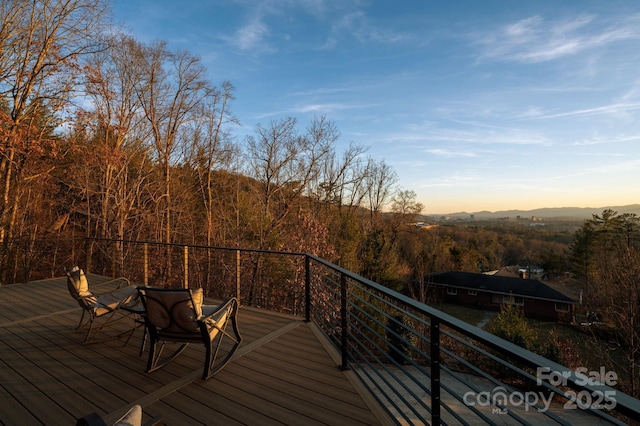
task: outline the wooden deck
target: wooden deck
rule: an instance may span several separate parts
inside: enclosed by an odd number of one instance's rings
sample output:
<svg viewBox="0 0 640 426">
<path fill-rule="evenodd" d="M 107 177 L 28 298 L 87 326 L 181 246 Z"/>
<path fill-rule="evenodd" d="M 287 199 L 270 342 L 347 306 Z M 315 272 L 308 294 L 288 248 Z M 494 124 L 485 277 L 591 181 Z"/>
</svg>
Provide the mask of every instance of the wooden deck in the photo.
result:
<svg viewBox="0 0 640 426">
<path fill-rule="evenodd" d="M 202 424 L 295 425 L 371 425 L 387 423 L 387 419 L 350 373 L 338 370 L 335 355 L 312 325 L 295 318 L 243 307 L 239 310 L 239 327 L 244 340 L 234 359 L 217 375 L 206 381 L 201 380 L 204 351 L 203 346 L 193 345 L 165 368 L 150 374 L 145 373 L 147 351 L 139 357 L 142 329 L 136 330 L 128 344 L 121 340 L 82 345 L 83 334 L 75 329 L 82 311 L 66 290 L 66 277 L 0 287 L 0 424 L 25 426 L 35 424 L 73 424 L 80 417 L 95 411 L 109 421 L 114 421 L 133 404 L 142 404 L 145 418 L 160 417 L 166 425 Z M 89 275 L 89 281 L 93 290 L 105 277 Z M 119 327 L 131 327 L 132 323 L 128 318 Z"/>
</svg>

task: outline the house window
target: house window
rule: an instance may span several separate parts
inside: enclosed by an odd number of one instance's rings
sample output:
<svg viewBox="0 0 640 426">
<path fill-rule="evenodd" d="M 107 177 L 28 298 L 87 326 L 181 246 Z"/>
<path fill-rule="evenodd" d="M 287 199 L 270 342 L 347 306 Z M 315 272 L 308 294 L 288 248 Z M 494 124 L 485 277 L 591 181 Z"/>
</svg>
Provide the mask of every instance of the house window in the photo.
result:
<svg viewBox="0 0 640 426">
<path fill-rule="evenodd" d="M 518 306 L 522 306 L 524 305 L 524 301 L 523 297 L 510 295 L 508 296 L 504 295 L 506 296 L 503 296 L 503 303 L 506 304 L 513 304 Z"/>
<path fill-rule="evenodd" d="M 555 305 L 555 310 L 558 312 L 569 312 L 570 308 L 569 304 L 565 303 L 560 303 L 556 302 Z"/>
<path fill-rule="evenodd" d="M 457 290 L 456 288 L 452 288 L 448 287 L 447 290 L 447 294 L 450 295 L 457 295 Z"/>
<path fill-rule="evenodd" d="M 468 290 L 468 295 L 472 296 L 476 296 L 477 294 L 477 290 Z"/>
</svg>

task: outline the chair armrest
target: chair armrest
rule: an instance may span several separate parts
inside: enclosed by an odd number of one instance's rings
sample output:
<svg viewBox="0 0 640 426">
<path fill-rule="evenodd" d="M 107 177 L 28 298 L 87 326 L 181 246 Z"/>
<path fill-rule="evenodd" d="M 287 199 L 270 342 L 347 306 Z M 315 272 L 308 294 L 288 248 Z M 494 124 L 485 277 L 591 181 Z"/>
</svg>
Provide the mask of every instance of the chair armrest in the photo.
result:
<svg viewBox="0 0 640 426">
<path fill-rule="evenodd" d="M 236 297 L 229 297 L 218 305 L 214 307 L 216 308 L 212 312 L 208 312 L 206 315 L 204 314 L 206 307 L 212 305 L 202 305 L 203 313 L 201 317 L 198 321 L 206 322 L 211 321 L 215 321 L 214 317 L 216 317 L 220 312 L 231 308 L 233 310 L 237 309 L 238 303 Z"/>
<path fill-rule="evenodd" d="M 125 277 L 120 277 L 110 281 L 112 282 L 117 281 L 121 281 L 123 282 L 119 284 L 117 288 L 119 289 L 120 288 L 126 287 L 131 285 L 131 283 L 129 279 Z"/>
<path fill-rule="evenodd" d="M 101 283 L 96 285 L 111 284 L 116 283 L 119 281 L 121 281 L 117 288 L 127 287 L 131 285 L 131 281 L 129 281 L 129 278 L 125 277 L 119 277 Z"/>
<path fill-rule="evenodd" d="M 79 296 L 78 299 L 79 300 L 83 301 L 87 307 L 92 308 L 97 308 L 102 307 L 102 304 L 98 302 L 96 295 L 92 294 L 89 294 L 85 296 Z"/>
<path fill-rule="evenodd" d="M 114 279 L 108 280 L 98 284 L 91 285 L 91 288 L 100 287 L 104 285 L 113 284 L 113 283 L 120 282 L 115 288 L 115 289 L 108 290 L 101 293 L 94 293 L 97 295 L 109 293 L 114 291 L 115 290 L 127 287 L 132 285 L 129 279 L 125 277 L 119 277 Z"/>
</svg>

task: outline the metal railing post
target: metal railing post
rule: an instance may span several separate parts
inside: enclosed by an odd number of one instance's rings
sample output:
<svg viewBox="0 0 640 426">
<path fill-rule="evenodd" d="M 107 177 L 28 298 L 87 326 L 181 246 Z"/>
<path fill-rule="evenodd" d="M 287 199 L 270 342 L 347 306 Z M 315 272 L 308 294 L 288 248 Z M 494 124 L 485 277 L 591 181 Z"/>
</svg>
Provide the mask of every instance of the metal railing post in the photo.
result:
<svg viewBox="0 0 640 426">
<path fill-rule="evenodd" d="M 188 260 L 188 246 L 185 245 L 183 251 L 184 249 L 184 289 L 189 288 L 189 281 Z"/>
<path fill-rule="evenodd" d="M 441 425 L 441 407 L 440 378 L 440 327 L 439 320 L 434 317 L 431 317 L 430 322 L 430 342 L 431 370 L 431 395 L 432 425 L 437 426 Z"/>
<path fill-rule="evenodd" d="M 116 268 L 117 268 L 117 243 L 116 241 L 112 241 L 112 253 L 111 272 L 112 278 L 116 278 L 118 275 Z"/>
<path fill-rule="evenodd" d="M 305 255 L 305 322 L 310 322 L 311 318 L 311 308 L 310 275 L 310 257 L 307 255 Z"/>
<path fill-rule="evenodd" d="M 236 297 L 238 301 L 238 305 L 241 305 L 241 297 L 240 293 L 241 287 L 241 254 L 240 250 L 236 250 Z"/>
<path fill-rule="evenodd" d="M 144 242 L 143 247 L 143 281 L 145 286 L 148 286 L 148 277 L 149 279 L 148 272 L 148 244 Z"/>
<path fill-rule="evenodd" d="M 340 308 L 341 316 L 341 347 L 342 363 L 340 368 L 344 371 L 349 369 L 348 358 L 348 321 L 347 298 L 347 283 L 346 276 L 341 272 L 340 282 L 341 292 L 341 310 Z"/>
</svg>

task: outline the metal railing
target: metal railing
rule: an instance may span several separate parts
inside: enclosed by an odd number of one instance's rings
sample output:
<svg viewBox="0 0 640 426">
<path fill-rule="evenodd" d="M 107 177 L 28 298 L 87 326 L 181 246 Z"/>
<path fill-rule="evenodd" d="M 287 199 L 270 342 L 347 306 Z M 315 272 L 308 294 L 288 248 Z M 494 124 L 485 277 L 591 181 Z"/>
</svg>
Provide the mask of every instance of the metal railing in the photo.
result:
<svg viewBox="0 0 640 426">
<path fill-rule="evenodd" d="M 342 368 L 353 370 L 398 424 L 542 424 L 558 424 L 569 425 L 598 420 L 615 424 L 626 424 L 640 419 L 640 402 L 608 385 L 617 382 L 617 374 L 609 371 L 582 369 L 577 372 L 504 340 L 451 316 L 311 255 L 311 316 L 342 354 Z M 597 374 L 603 383 L 594 383 Z"/>
<path fill-rule="evenodd" d="M 316 324 L 341 354 L 341 368 L 354 372 L 397 424 L 537 424 L 541 421 L 567 425 L 597 420 L 614 424 L 628 424 L 640 418 L 640 402 L 613 387 L 618 378 L 604 367 L 596 371 L 572 370 L 324 260 L 308 254 L 147 242 L 84 239 L 66 242 L 70 254 L 57 266 L 47 264 L 44 269 L 54 275 L 62 273 L 62 267 L 76 263 L 92 272 L 110 276 L 126 276 L 133 282 L 166 287 L 202 287 L 208 297 L 221 298 L 235 294 L 243 304 L 297 315 Z M 37 277 L 48 274 L 31 269 L 31 273 Z"/>
</svg>

